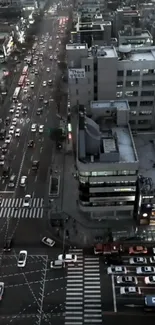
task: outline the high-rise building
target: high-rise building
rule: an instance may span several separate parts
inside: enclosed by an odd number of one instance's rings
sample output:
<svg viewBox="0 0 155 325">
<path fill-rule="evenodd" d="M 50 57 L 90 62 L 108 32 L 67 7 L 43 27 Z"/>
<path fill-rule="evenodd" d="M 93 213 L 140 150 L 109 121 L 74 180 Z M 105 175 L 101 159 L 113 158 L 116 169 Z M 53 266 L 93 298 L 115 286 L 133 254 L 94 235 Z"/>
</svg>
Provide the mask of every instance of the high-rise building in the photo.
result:
<svg viewBox="0 0 155 325">
<path fill-rule="evenodd" d="M 89 49 L 87 44 L 75 44 L 68 44 L 66 47 L 67 52 L 68 74 L 68 82 L 71 108 L 77 107 L 79 105 L 84 105 L 89 113 L 90 101 L 123 99 L 128 100 L 130 109 L 129 118 L 130 124 L 133 130 L 154 128 L 155 122 L 155 47 L 153 46 L 148 47 L 132 48 L 130 44 L 126 45 L 121 45 L 118 49 L 112 46 L 106 47 L 95 46 Z"/>
</svg>

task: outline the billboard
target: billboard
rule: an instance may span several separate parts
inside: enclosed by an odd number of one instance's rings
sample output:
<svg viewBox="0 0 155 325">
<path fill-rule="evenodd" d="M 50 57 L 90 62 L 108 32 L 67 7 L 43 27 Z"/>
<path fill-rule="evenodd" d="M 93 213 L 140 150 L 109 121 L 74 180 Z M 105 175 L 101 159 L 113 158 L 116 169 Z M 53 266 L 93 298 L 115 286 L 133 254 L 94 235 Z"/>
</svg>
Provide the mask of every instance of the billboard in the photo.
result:
<svg viewBox="0 0 155 325">
<path fill-rule="evenodd" d="M 69 79 L 78 79 L 85 78 L 85 69 L 69 69 L 68 72 Z"/>
</svg>

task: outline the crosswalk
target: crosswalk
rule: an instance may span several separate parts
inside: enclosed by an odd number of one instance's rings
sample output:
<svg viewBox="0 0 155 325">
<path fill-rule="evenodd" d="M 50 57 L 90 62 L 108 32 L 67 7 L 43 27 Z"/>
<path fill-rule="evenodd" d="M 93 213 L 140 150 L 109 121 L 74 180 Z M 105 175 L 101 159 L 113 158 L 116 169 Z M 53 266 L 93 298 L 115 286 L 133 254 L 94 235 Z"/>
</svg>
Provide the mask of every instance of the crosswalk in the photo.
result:
<svg viewBox="0 0 155 325">
<path fill-rule="evenodd" d="M 73 264 L 69 263 L 67 270 L 67 284 L 66 293 L 65 316 L 65 325 L 85 325 L 89 324 L 89 323 L 93 325 L 102 324 L 102 316 L 101 299 L 100 276 L 100 271 L 99 258 L 91 256 L 83 256 L 83 249 L 72 249 L 68 252 L 77 255 L 77 263 Z"/>
<path fill-rule="evenodd" d="M 43 211 L 44 213 L 43 206 L 43 199 L 41 198 L 33 198 L 30 203 L 30 207 L 23 207 L 24 201 L 24 199 L 22 198 L 4 198 L 6 199 L 2 199 L 0 203 L 0 218 L 19 218 L 17 219 L 28 218 L 39 219 L 43 218 Z"/>
</svg>

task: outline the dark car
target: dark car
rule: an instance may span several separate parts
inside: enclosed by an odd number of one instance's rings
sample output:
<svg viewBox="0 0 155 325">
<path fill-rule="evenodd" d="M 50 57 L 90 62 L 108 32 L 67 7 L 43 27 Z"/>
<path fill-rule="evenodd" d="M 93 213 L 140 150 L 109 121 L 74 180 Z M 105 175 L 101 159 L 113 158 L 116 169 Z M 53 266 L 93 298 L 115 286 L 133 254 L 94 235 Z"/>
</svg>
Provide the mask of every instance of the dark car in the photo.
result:
<svg viewBox="0 0 155 325">
<path fill-rule="evenodd" d="M 104 263 L 109 266 L 112 265 L 122 265 L 123 264 L 123 260 L 122 260 L 121 256 L 117 255 L 118 256 L 106 256 L 104 259 Z"/>
<path fill-rule="evenodd" d="M 12 248 L 12 245 L 13 243 L 11 238 L 7 238 L 4 244 L 3 251 L 6 252 L 10 252 Z"/>
<path fill-rule="evenodd" d="M 22 112 L 22 114 L 27 114 L 28 112 L 28 107 L 26 106 L 24 106 Z"/>
<path fill-rule="evenodd" d="M 10 123 L 10 119 L 11 121 L 10 117 L 6 117 L 5 122 L 5 124 L 7 127 Z"/>
<path fill-rule="evenodd" d="M 40 161 L 36 160 L 32 162 L 32 170 L 33 170 L 37 171 L 39 167 L 39 162 Z"/>
<path fill-rule="evenodd" d="M 8 149 L 8 144 L 6 143 L 4 143 L 1 148 L 3 154 L 6 154 Z"/>
<path fill-rule="evenodd" d="M 5 166 L 3 167 L 2 178 L 8 178 L 10 174 L 10 167 L 9 166 Z"/>
<path fill-rule="evenodd" d="M 43 108 L 38 108 L 36 112 L 37 115 L 41 115 L 43 112 Z"/>
<path fill-rule="evenodd" d="M 0 140 L 4 140 L 6 134 L 6 130 L 5 129 L 1 129 L 0 132 Z"/>
<path fill-rule="evenodd" d="M 33 140 L 29 140 L 28 145 L 29 148 L 33 148 L 34 146 L 34 141 Z"/>
</svg>

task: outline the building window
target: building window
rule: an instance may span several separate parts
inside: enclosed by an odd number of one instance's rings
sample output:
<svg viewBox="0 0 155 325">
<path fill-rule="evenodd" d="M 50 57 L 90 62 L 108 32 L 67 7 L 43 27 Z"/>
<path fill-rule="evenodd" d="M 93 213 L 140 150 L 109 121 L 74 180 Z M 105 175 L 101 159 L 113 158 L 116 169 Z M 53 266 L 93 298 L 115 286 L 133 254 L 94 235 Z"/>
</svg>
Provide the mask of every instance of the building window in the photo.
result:
<svg viewBox="0 0 155 325">
<path fill-rule="evenodd" d="M 134 87 L 139 86 L 139 81 L 127 81 L 126 83 L 126 87 Z"/>
<path fill-rule="evenodd" d="M 138 124 L 141 125 L 150 124 L 150 120 L 138 120 Z"/>
<path fill-rule="evenodd" d="M 134 69 L 136 70 L 127 70 L 127 76 L 136 76 L 140 75 L 140 70 L 138 69 Z"/>
<path fill-rule="evenodd" d="M 148 74 L 149 74 L 149 69 L 143 69 L 143 75 Z"/>
<path fill-rule="evenodd" d="M 89 65 L 85 65 L 85 72 L 90 72 L 90 66 Z"/>
<path fill-rule="evenodd" d="M 152 115 L 152 111 L 142 111 L 138 113 L 140 114 L 139 115 L 147 116 L 148 115 Z"/>
<path fill-rule="evenodd" d="M 141 101 L 140 104 L 141 107 L 148 106 L 153 106 L 153 101 Z"/>
<path fill-rule="evenodd" d="M 129 104 L 130 107 L 137 107 L 137 101 L 130 101 Z"/>
<path fill-rule="evenodd" d="M 126 91 L 125 94 L 126 97 L 129 97 L 138 96 L 138 92 L 136 91 Z"/>
<path fill-rule="evenodd" d="M 147 75 L 154 74 L 155 72 L 155 70 L 153 69 L 144 69 L 143 71 L 143 75 Z"/>
<path fill-rule="evenodd" d="M 76 89 L 76 95 L 79 95 L 79 91 L 80 90 Z"/>
<path fill-rule="evenodd" d="M 123 81 L 118 81 L 117 83 L 117 87 L 123 87 Z"/>
<path fill-rule="evenodd" d="M 142 91 L 141 94 L 141 96 L 154 96 L 154 91 Z"/>
<path fill-rule="evenodd" d="M 155 86 L 155 81 L 151 80 L 143 80 L 142 82 L 142 86 L 144 87 L 147 86 L 145 87 L 151 86 Z"/>
<path fill-rule="evenodd" d="M 78 84 L 78 78 L 75 79 L 76 84 Z"/>
<path fill-rule="evenodd" d="M 123 92 L 116 92 L 116 96 L 117 98 L 121 98 L 123 94 Z"/>
<path fill-rule="evenodd" d="M 130 124 L 132 125 L 136 125 L 136 120 L 130 120 Z"/>
<path fill-rule="evenodd" d="M 117 76 L 124 76 L 124 71 L 122 70 L 118 70 L 117 72 Z"/>
</svg>

